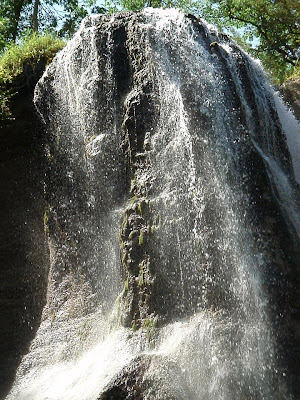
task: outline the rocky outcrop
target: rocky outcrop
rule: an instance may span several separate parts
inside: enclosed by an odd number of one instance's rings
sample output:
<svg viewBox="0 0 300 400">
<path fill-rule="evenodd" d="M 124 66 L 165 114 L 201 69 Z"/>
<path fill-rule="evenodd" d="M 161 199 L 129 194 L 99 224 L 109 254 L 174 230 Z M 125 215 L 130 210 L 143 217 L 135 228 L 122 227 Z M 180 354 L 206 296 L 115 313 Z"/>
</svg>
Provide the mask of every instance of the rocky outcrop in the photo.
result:
<svg viewBox="0 0 300 400">
<path fill-rule="evenodd" d="M 117 377 L 107 385 L 100 396 L 97 400 L 153 400 L 157 399 L 182 400 L 193 398 L 189 391 L 184 372 L 173 362 L 162 356 L 152 356 L 143 355 L 132 360 L 124 369 L 120 371 Z M 173 382 L 170 387 L 169 382 Z"/>
<path fill-rule="evenodd" d="M 152 359 L 145 357 L 139 357 L 131 362 L 127 367 L 125 367 L 113 381 L 107 385 L 103 392 L 98 399 L 99 400 L 143 400 L 146 388 L 144 383 L 143 385 L 143 378 L 146 371 L 149 367 Z"/>
<path fill-rule="evenodd" d="M 288 80 L 280 87 L 280 91 L 285 101 L 292 109 L 297 119 L 300 120 L 300 77 L 297 77 L 292 79 Z"/>
<path fill-rule="evenodd" d="M 45 67 L 45 62 L 41 62 L 34 70 L 30 66 L 12 83 L 12 89 L 19 92 L 12 98 L 10 107 L 14 118 L 7 126 L 1 129 L 0 136 L 0 209 L 1 214 L 0 289 L 1 326 L 0 335 L 0 351 L 1 355 L 0 372 L 0 399 L 4 396 L 13 381 L 16 369 L 20 362 L 22 355 L 28 351 L 28 347 L 40 323 L 41 311 L 45 301 L 46 287 L 49 260 L 44 231 L 44 212 L 45 208 L 44 193 L 44 176 L 45 172 L 44 143 L 43 131 L 32 101 L 34 87 Z"/>
<path fill-rule="evenodd" d="M 43 312 L 44 321 L 33 344 L 34 352 L 28 355 L 14 393 L 23 393 L 22 379 L 27 380 L 26 361 L 38 378 L 49 360 L 60 365 L 62 353 L 68 360 L 98 337 L 97 325 L 112 325 L 117 331 L 129 333 L 121 344 L 129 362 L 108 373 L 113 379 L 99 395 L 101 399 L 174 399 L 207 398 L 262 399 L 285 398 L 290 386 L 297 392 L 298 366 L 292 356 L 300 350 L 297 332 L 298 283 L 294 278 L 299 268 L 299 239 L 296 233 L 299 208 L 290 157 L 275 107 L 272 92 L 259 68 L 232 42 L 198 19 L 172 11 L 148 11 L 87 18 L 74 38 L 49 67 L 36 87 L 35 103 L 47 131 L 46 150 L 47 157 L 45 222 L 50 252 L 50 265 L 47 302 Z M 172 331 L 176 344 L 168 343 L 168 352 L 161 348 Z M 29 387 L 27 393 L 41 396 L 37 389 Z M 130 345 L 140 346 L 133 353 L 131 358 Z M 50 351 L 58 346 L 62 351 Z"/>
</svg>

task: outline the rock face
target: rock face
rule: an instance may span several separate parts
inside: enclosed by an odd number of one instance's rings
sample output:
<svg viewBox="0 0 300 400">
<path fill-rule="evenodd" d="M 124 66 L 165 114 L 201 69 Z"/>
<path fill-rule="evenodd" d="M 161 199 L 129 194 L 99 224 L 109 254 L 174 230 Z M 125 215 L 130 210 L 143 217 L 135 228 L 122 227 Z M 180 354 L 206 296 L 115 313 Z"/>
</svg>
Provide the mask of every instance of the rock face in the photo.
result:
<svg viewBox="0 0 300 400">
<path fill-rule="evenodd" d="M 136 358 L 123 369 L 119 373 L 117 377 L 109 383 L 97 400 L 137 400 L 162 398 L 170 400 L 181 400 L 193 398 L 192 394 L 189 391 L 187 383 L 183 377 L 179 382 L 178 377 L 182 373 L 176 363 L 159 356 L 151 356 L 144 355 Z M 172 381 L 172 386 L 165 384 L 164 379 L 166 377 Z M 159 373 L 163 370 L 164 374 Z"/>
<path fill-rule="evenodd" d="M 283 96 L 285 101 L 292 109 L 297 119 L 300 120 L 300 77 L 298 77 L 290 80 L 281 86 L 280 90 Z"/>
<path fill-rule="evenodd" d="M 46 169 L 44 153 L 44 143 L 43 130 L 33 104 L 33 96 L 34 86 L 42 74 L 46 63 L 42 63 L 33 71 L 27 71 L 14 82 L 12 88 L 19 91 L 12 101 L 11 108 L 15 119 L 5 128 L 1 129 L 1 141 L 0 151 L 1 155 L 0 176 L 1 226 L 1 280 L 0 287 L 1 309 L 1 322 L 0 345 L 1 358 L 0 369 L 0 399 L 6 393 L 13 381 L 15 373 L 22 356 L 28 351 L 29 343 L 33 338 L 40 323 L 41 312 L 45 302 L 49 261 L 43 223 L 45 203 L 44 198 L 44 176 Z"/>
<path fill-rule="evenodd" d="M 257 399 L 292 398 L 297 391 L 298 366 L 293 355 L 300 350 L 296 335 L 297 320 L 299 257 L 299 208 L 297 189 L 288 148 L 276 110 L 273 93 L 260 69 L 231 41 L 194 17 L 171 11 L 148 11 L 87 18 L 74 38 L 56 58 L 37 85 L 35 103 L 47 131 L 46 223 L 50 252 L 50 265 L 47 303 L 43 313 L 43 322 L 19 370 L 17 381 L 9 398 L 40 400 L 55 396 L 60 399 L 190 399 Z M 98 375 L 84 364 L 78 385 L 78 368 L 74 368 L 72 381 L 69 370 L 74 364 L 72 360 L 100 341 L 101 345 L 96 358 L 102 360 Z M 47 380 L 47 359 L 51 360 L 51 385 Z M 103 332 L 109 325 L 111 334 Z M 115 333 L 121 338 L 114 342 Z"/>
</svg>

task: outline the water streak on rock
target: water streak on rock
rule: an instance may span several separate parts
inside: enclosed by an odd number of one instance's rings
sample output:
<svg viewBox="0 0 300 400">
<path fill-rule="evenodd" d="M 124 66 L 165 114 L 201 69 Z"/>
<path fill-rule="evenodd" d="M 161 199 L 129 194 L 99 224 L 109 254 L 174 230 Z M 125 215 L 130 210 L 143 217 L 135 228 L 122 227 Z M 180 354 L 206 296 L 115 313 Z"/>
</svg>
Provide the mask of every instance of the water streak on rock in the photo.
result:
<svg viewBox="0 0 300 400">
<path fill-rule="evenodd" d="M 47 128 L 49 169 L 46 181 L 47 210 L 46 227 L 48 233 L 51 262 L 47 300 L 42 323 L 29 352 L 21 364 L 15 384 L 8 399 L 52 400 L 133 399 L 215 400 L 228 399 L 292 399 L 296 389 L 297 369 L 290 356 L 292 345 L 298 351 L 293 333 L 295 318 L 291 307 L 295 290 L 294 276 L 299 258 L 299 233 L 298 164 L 292 161 L 274 100 L 274 95 L 260 67 L 226 36 L 218 33 L 203 21 L 176 11 L 147 9 L 143 12 L 87 17 L 75 36 L 49 67 L 37 86 L 35 96 L 36 106 Z M 299 143 L 296 130 L 292 141 Z"/>
</svg>

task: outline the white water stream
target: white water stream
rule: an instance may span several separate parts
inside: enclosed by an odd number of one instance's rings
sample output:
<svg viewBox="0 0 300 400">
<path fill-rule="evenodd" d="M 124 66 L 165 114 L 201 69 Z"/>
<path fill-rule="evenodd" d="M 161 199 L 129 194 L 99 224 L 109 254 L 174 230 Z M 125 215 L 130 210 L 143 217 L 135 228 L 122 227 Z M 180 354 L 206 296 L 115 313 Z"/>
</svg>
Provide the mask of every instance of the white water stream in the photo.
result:
<svg viewBox="0 0 300 400">
<path fill-rule="evenodd" d="M 116 86 L 111 59 L 113 52 L 113 29 L 115 18 L 91 17 L 84 21 L 79 31 L 46 72 L 39 86 L 44 108 L 38 107 L 51 132 L 61 139 L 62 153 L 68 162 L 63 172 L 71 185 L 77 178 L 77 168 L 86 173 L 80 184 L 90 208 L 100 210 L 92 221 L 80 212 L 66 220 L 68 226 L 74 225 L 77 231 L 73 244 L 71 236 L 61 245 L 59 240 L 50 242 L 52 266 L 50 272 L 48 298 L 40 328 L 18 370 L 16 380 L 7 400 L 96 400 L 108 383 L 127 365 L 139 355 L 148 355 L 152 361 L 144 376 L 151 384 L 144 399 L 228 400 L 255 399 L 276 400 L 291 399 L 285 383 L 285 373 L 277 367 L 277 350 L 268 310 L 270 300 L 263 286 L 262 270 L 269 256 L 258 243 L 261 237 L 253 228 L 251 217 L 250 189 L 244 182 L 247 178 L 239 163 L 249 137 L 262 160 L 272 183 L 278 192 L 284 215 L 299 234 L 300 229 L 296 182 L 285 170 L 274 136 L 278 124 L 269 110 L 274 95 L 259 66 L 244 55 L 245 68 L 257 107 L 256 116 L 248 98 L 248 88 L 240 73 L 241 59 L 231 42 L 221 40 L 212 28 L 203 22 L 201 35 L 190 20 L 176 10 L 146 9 L 135 21 L 142 38 L 140 48 L 149 62 L 159 100 L 159 116 L 149 139 L 152 187 L 150 205 L 163 223 L 156 235 L 157 262 L 167 293 L 157 301 L 165 311 L 172 302 L 175 318 L 156 331 L 155 339 L 149 342 L 146 329 L 135 331 L 118 325 L 116 300 L 122 291 L 122 276 L 120 272 L 119 233 L 123 205 L 117 200 L 120 175 L 119 152 L 122 130 L 114 97 Z M 295 178 L 300 183 L 300 126 L 276 96 L 276 106 L 292 158 Z M 82 273 L 74 281 L 63 261 L 69 244 L 75 248 Z M 76 193 L 61 198 L 60 207 L 69 211 L 69 201 L 76 201 Z M 107 48 L 99 48 L 99 37 L 106 38 Z M 218 40 L 220 56 L 209 45 Z M 175 288 L 171 303 L 167 294 L 170 285 Z M 51 93 L 46 85 L 54 77 Z M 232 72 L 226 76 L 224 64 Z M 144 179 L 142 172 L 138 179 Z"/>
</svg>

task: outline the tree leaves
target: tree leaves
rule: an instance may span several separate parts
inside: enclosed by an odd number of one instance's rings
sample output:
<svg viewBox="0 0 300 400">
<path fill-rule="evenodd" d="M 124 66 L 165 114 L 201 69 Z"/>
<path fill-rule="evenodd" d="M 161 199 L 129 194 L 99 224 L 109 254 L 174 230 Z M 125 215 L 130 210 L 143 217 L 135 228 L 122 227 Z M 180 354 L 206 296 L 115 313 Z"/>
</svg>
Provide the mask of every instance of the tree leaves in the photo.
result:
<svg viewBox="0 0 300 400">
<path fill-rule="evenodd" d="M 300 0 L 208 0 L 208 3 L 213 4 L 218 9 L 219 17 L 222 21 L 223 26 L 231 27 L 244 28 L 243 38 L 247 41 L 257 38 L 257 46 L 252 51 L 253 54 L 261 59 L 266 67 L 273 72 L 280 82 L 299 65 L 300 47 Z M 207 19 L 211 19 L 209 15 Z"/>
<path fill-rule="evenodd" d="M 80 22 L 91 10 L 94 5 L 94 12 L 105 11 L 103 7 L 96 6 L 96 0 L 5 0 L 1 0 L 0 7 L 0 53 L 10 43 L 21 37 L 24 33 L 28 34 L 28 31 L 50 32 L 54 32 L 60 36 L 69 37 L 74 33 Z"/>
<path fill-rule="evenodd" d="M 267 69 L 273 73 L 277 80 L 281 81 L 299 67 L 300 47 L 300 0 L 294 0 L 105 0 L 104 5 L 98 5 L 98 0 L 1 0 L 0 7 L 0 53 L 9 42 L 14 41 L 25 32 L 34 28 L 42 32 L 48 31 L 55 32 L 60 36 L 68 38 L 75 32 L 81 19 L 90 12 L 103 13 L 125 10 L 137 11 L 145 7 L 161 7 L 165 8 L 174 7 L 179 8 L 185 12 L 198 15 L 216 26 L 220 30 L 231 34 L 238 42 L 255 56 L 261 59 Z"/>
</svg>

